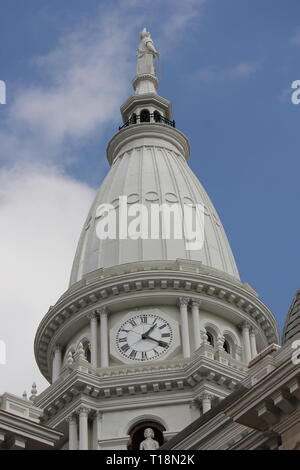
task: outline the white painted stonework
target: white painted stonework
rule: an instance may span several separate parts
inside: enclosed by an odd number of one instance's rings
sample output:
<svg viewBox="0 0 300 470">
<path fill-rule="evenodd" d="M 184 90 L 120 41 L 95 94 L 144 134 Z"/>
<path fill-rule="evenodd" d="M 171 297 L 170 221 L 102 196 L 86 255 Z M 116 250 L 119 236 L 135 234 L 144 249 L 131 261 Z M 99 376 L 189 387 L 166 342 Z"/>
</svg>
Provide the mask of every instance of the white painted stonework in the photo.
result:
<svg viewBox="0 0 300 470">
<path fill-rule="evenodd" d="M 232 392 L 247 375 L 247 364 L 260 351 L 278 339 L 277 325 L 272 314 L 249 285 L 241 282 L 230 246 L 218 215 L 206 192 L 187 164 L 190 148 L 188 139 L 175 128 L 170 102 L 156 94 L 158 82 L 154 74 L 148 72 L 136 76 L 133 82 L 135 94 L 120 107 L 124 125 L 108 143 L 107 154 L 111 169 L 100 187 L 84 225 L 74 260 L 69 288 L 43 318 L 36 335 L 35 354 L 41 371 L 51 384 L 37 399 L 36 404 L 44 410 L 45 423 L 65 433 L 64 445 L 72 449 L 127 449 L 134 427 L 147 422 L 156 423 L 166 441 Z M 205 236 L 203 249 L 194 251 L 186 250 L 185 240 L 101 240 L 96 236 L 97 208 L 100 203 L 116 203 L 120 195 L 126 195 L 131 202 L 140 202 L 149 206 L 156 201 L 172 203 L 199 203 L 205 206 Z M 142 342 L 146 353 L 120 354 L 119 332 L 125 322 L 137 316 L 146 318 L 142 337 L 137 335 L 136 344 Z M 143 110 L 149 111 L 149 121 L 141 122 L 140 116 Z M 155 315 L 168 324 L 155 323 Z M 125 345 L 127 340 L 126 331 L 120 339 Z M 153 337 L 148 340 L 151 319 Z M 160 112 L 159 121 L 154 111 Z"/>
</svg>

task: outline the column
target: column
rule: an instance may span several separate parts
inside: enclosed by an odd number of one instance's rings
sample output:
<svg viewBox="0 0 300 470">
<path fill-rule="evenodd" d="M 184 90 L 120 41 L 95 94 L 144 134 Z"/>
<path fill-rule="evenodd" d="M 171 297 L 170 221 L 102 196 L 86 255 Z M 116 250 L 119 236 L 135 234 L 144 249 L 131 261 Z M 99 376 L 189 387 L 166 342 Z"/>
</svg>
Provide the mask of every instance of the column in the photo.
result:
<svg viewBox="0 0 300 470">
<path fill-rule="evenodd" d="M 100 338 L 101 358 L 101 367 L 108 367 L 109 363 L 108 356 L 108 314 L 107 309 L 104 307 L 96 311 L 99 313 L 100 319 Z"/>
<path fill-rule="evenodd" d="M 88 450 L 88 419 L 89 409 L 85 407 L 81 407 L 78 411 L 79 415 L 79 450 Z"/>
<path fill-rule="evenodd" d="M 201 302 L 197 300 L 192 300 L 192 312 L 193 322 L 194 336 L 195 350 L 197 350 L 200 346 L 201 345 L 200 328 L 199 309 Z"/>
<path fill-rule="evenodd" d="M 250 342 L 249 327 L 249 323 L 247 322 L 245 322 L 242 327 L 243 344 L 244 348 L 244 358 L 246 363 L 248 364 L 251 360 L 251 349 Z"/>
<path fill-rule="evenodd" d="M 62 354 L 60 345 L 57 344 L 55 347 L 54 352 L 52 370 L 52 383 L 56 381 L 58 379 L 61 372 L 62 362 Z"/>
<path fill-rule="evenodd" d="M 190 299 L 185 297 L 181 297 L 179 298 L 179 302 L 181 321 L 181 328 L 182 344 L 183 356 L 186 358 L 190 357 L 190 344 L 189 337 L 188 318 L 188 314 L 187 309 L 189 300 Z"/>
<path fill-rule="evenodd" d="M 67 421 L 69 425 L 69 450 L 77 450 L 78 448 L 78 431 L 77 418 L 76 414 L 73 414 L 67 418 Z"/>
<path fill-rule="evenodd" d="M 90 319 L 90 335 L 91 355 L 91 363 L 92 367 L 97 368 L 97 353 L 98 349 L 97 344 L 97 314 L 96 312 L 92 312 L 88 314 L 88 318 Z"/>
<path fill-rule="evenodd" d="M 101 438 L 102 425 L 102 421 L 103 413 L 99 411 L 96 411 L 93 418 L 93 436 L 94 446 L 94 450 L 98 450 L 99 446 L 98 442 Z"/>
<path fill-rule="evenodd" d="M 203 414 L 207 412 L 211 409 L 211 403 L 212 397 L 211 395 L 207 393 L 203 393 L 200 398 L 201 398 L 202 404 L 202 410 Z"/>
<path fill-rule="evenodd" d="M 254 328 L 250 328 L 250 339 L 251 355 L 252 359 L 257 356 L 257 352 L 256 341 L 255 331 Z"/>
<path fill-rule="evenodd" d="M 199 418 L 200 414 L 199 409 L 199 405 L 198 401 L 194 400 L 189 404 L 189 406 L 191 414 L 191 420 L 194 421 L 198 418 Z"/>
</svg>

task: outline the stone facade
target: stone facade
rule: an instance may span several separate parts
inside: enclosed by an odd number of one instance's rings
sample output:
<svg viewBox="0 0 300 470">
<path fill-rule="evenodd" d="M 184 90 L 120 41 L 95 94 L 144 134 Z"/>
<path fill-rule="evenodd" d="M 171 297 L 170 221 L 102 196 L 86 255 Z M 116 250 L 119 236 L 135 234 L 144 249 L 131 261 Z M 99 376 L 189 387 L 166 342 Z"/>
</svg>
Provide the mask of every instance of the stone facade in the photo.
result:
<svg viewBox="0 0 300 470">
<path fill-rule="evenodd" d="M 293 350 L 291 341 L 282 346 L 272 345 L 250 362 L 247 377 L 241 382 L 238 390 L 205 415 L 197 420 L 162 446 L 163 449 L 224 450 L 295 450 L 300 449 L 300 369 L 299 364 L 295 364 L 292 359 Z M 293 342 L 300 338 L 299 334 L 293 338 Z"/>
<path fill-rule="evenodd" d="M 40 419 L 44 411 L 33 404 L 34 403 L 26 398 L 21 398 L 5 392 L 0 398 L 0 450 L 42 450 L 53 449 L 56 445 L 60 445 L 60 441 L 63 435 L 60 433 L 40 423 Z"/>
</svg>

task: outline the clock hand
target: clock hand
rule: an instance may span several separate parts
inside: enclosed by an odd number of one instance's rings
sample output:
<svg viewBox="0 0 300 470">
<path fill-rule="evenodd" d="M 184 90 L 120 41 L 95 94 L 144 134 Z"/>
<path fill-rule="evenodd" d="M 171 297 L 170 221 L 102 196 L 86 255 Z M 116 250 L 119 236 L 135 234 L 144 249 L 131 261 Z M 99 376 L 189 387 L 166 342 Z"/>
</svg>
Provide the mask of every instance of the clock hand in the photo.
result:
<svg viewBox="0 0 300 470">
<path fill-rule="evenodd" d="M 147 339 L 148 339 L 158 342 L 160 346 L 164 347 L 168 346 L 168 343 L 165 342 L 161 340 L 158 340 L 152 337 L 148 336 Z"/>
<path fill-rule="evenodd" d="M 147 332 L 143 333 L 142 335 L 142 339 L 146 339 L 151 331 L 158 325 L 155 323 L 154 323 Z"/>
<path fill-rule="evenodd" d="M 127 330 L 123 329 L 119 331 L 128 332 L 126 333 L 132 332 L 138 335 L 140 335 L 142 334 L 135 331 L 133 329 L 131 330 Z"/>
</svg>

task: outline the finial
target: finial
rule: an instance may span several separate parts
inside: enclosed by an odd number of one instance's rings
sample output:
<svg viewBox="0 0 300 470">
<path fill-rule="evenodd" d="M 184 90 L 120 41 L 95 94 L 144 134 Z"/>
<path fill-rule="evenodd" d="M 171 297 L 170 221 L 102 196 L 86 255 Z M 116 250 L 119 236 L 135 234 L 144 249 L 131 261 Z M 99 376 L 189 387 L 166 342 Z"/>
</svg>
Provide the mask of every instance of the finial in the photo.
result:
<svg viewBox="0 0 300 470">
<path fill-rule="evenodd" d="M 67 366 L 70 367 L 72 366 L 74 362 L 73 355 L 71 351 L 69 351 L 67 358 Z"/>
<path fill-rule="evenodd" d="M 33 382 L 31 392 L 30 400 L 33 401 L 36 399 L 37 391 L 37 387 L 35 382 Z"/>
<path fill-rule="evenodd" d="M 151 34 L 147 31 L 146 27 L 144 27 L 142 31 L 140 33 L 140 37 L 141 39 L 146 36 Z"/>
<path fill-rule="evenodd" d="M 22 395 L 23 399 L 26 399 L 27 401 L 27 393 L 25 390 Z"/>
<path fill-rule="evenodd" d="M 77 349 L 77 353 L 79 357 L 83 357 L 84 359 L 85 355 L 84 348 L 82 343 L 81 341 L 78 345 Z"/>
<path fill-rule="evenodd" d="M 136 53 L 137 57 L 137 75 L 141 75 L 148 74 L 155 75 L 155 72 L 153 62 L 154 59 L 159 57 L 159 53 L 156 49 L 152 40 L 150 32 L 145 28 L 140 32 L 140 42 Z"/>
</svg>

